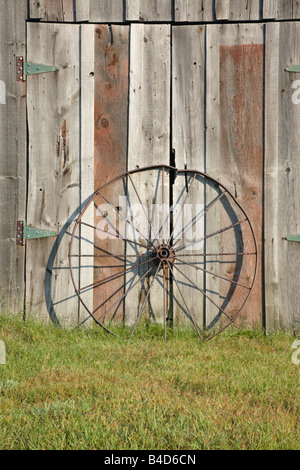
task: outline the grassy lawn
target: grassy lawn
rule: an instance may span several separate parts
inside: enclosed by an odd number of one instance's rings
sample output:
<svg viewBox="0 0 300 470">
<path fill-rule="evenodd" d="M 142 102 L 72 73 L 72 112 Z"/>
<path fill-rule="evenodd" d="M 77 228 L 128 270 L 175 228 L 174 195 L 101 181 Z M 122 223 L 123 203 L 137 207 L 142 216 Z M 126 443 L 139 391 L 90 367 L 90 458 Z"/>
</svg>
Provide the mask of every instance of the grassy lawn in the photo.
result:
<svg viewBox="0 0 300 470">
<path fill-rule="evenodd" d="M 53 326 L 45 327 L 30 321 L 24 324 L 21 319 L 0 315 L 0 339 L 6 343 L 6 365 L 0 365 L 0 449 L 55 449 L 156 450 L 237 449 L 299 449 L 299 377 L 300 367 L 291 362 L 293 337 L 282 333 L 266 337 L 262 333 L 233 330 L 201 345 L 192 332 L 175 333 L 164 344 L 162 331 L 158 328 L 144 331 L 144 336 L 139 335 L 129 343 L 124 343 L 96 327 L 89 331 L 83 330 L 65 331 Z"/>
</svg>

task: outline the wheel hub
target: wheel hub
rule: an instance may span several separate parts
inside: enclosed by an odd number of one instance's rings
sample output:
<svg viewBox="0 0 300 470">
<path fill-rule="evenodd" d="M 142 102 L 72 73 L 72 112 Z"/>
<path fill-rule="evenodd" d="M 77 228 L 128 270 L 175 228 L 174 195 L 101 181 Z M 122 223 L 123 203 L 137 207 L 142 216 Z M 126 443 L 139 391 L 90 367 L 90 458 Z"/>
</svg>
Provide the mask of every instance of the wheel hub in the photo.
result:
<svg viewBox="0 0 300 470">
<path fill-rule="evenodd" d="M 167 263 L 171 263 L 173 264 L 175 260 L 175 253 L 173 249 L 168 245 L 162 245 L 153 251 L 153 256 L 157 257 L 155 258 L 157 262 L 161 262 L 165 265 L 169 264 Z"/>
</svg>

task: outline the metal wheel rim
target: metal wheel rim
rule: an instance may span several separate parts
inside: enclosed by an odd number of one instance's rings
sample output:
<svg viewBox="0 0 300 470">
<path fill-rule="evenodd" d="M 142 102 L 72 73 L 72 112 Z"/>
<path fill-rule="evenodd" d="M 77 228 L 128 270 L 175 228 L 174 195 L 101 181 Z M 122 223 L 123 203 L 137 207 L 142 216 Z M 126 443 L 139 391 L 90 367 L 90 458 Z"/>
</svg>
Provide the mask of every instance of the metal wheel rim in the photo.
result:
<svg viewBox="0 0 300 470">
<path fill-rule="evenodd" d="M 75 223 L 69 247 L 69 266 L 71 278 L 75 291 L 81 304 L 96 323 L 100 326 L 107 332 L 123 340 L 124 338 L 113 332 L 97 319 L 92 311 L 87 306 L 83 300 L 77 288 L 73 272 L 72 259 L 72 248 L 78 227 L 85 213 L 94 197 L 101 192 L 108 186 L 113 184 L 131 175 L 153 170 L 167 170 L 176 174 L 189 173 L 200 176 L 214 183 L 226 193 L 236 205 L 244 216 L 249 226 L 253 240 L 254 248 L 253 253 L 249 253 L 255 257 L 255 265 L 251 285 L 248 293 L 241 306 L 236 313 L 227 324 L 218 331 L 208 336 L 204 340 L 207 341 L 215 337 L 224 331 L 234 323 L 241 313 L 251 294 L 257 276 L 258 256 L 257 242 L 255 236 L 254 230 L 250 220 L 245 210 L 230 190 L 216 179 L 204 172 L 198 170 L 188 169 L 180 169 L 167 165 L 153 165 L 141 168 L 138 167 L 135 169 L 121 173 L 108 181 L 92 193 L 86 205 L 80 214 Z M 165 330 L 165 340 L 166 338 L 166 328 Z M 199 334 L 198 335 L 203 342 L 203 340 Z M 234 255 L 243 255 L 238 253 Z"/>
</svg>

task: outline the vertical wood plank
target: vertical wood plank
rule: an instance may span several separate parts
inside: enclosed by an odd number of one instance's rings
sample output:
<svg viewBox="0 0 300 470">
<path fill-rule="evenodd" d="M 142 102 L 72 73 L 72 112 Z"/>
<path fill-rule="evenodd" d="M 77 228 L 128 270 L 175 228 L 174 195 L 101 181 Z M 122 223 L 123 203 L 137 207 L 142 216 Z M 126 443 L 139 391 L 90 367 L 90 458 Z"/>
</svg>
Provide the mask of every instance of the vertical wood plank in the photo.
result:
<svg viewBox="0 0 300 470">
<path fill-rule="evenodd" d="M 153 0 L 150 2 L 147 0 L 126 0 L 126 19 L 129 21 L 133 20 L 142 21 L 171 21 L 172 17 L 172 0 L 166 0 L 162 2 L 161 0 Z"/>
<path fill-rule="evenodd" d="M 170 25 L 163 25 L 133 24 L 131 28 L 130 57 L 130 75 L 128 157 L 128 168 L 132 169 L 157 164 L 169 164 L 170 146 L 170 55 Z M 157 172 L 153 172 L 152 180 L 141 174 L 139 181 L 135 180 L 138 191 L 143 197 L 144 202 L 149 210 L 155 190 Z M 131 324 L 135 319 L 140 300 L 144 294 L 139 284 L 137 289 L 133 289 L 126 299 L 126 321 Z M 163 306 L 162 290 L 157 281 L 152 287 L 148 306 L 159 322 L 162 318 Z M 158 204 L 161 200 L 161 194 L 158 190 L 155 199 Z M 169 190 L 166 185 L 165 194 Z M 159 186 L 161 189 L 161 174 Z M 135 202 L 134 196 L 130 202 Z"/>
<path fill-rule="evenodd" d="M 205 146 L 204 133 L 205 123 L 204 119 L 205 113 L 205 27 L 198 25 L 192 26 L 174 26 L 172 30 L 172 117 L 172 147 L 175 154 L 176 168 L 186 168 L 204 171 L 205 166 L 204 159 L 204 150 Z M 178 272 L 175 267 L 174 273 L 181 283 L 181 291 L 190 309 L 191 314 L 199 326 L 203 326 L 204 305 L 205 301 L 201 297 L 201 293 Z M 204 186 L 195 179 L 185 203 L 191 206 L 193 217 L 196 217 L 196 204 L 204 204 Z M 173 186 L 173 204 L 183 205 L 186 195 L 185 188 L 186 184 L 184 175 L 178 175 Z M 175 298 L 173 315 L 176 325 L 188 322 L 187 318 L 179 306 L 183 303 L 175 283 L 173 290 Z M 180 270 L 194 282 L 203 291 L 204 285 L 203 272 L 189 266 L 180 265 Z M 187 207 L 181 212 L 185 226 L 187 222 L 185 211 Z M 195 245 L 193 250 L 189 250 L 189 254 L 197 251 Z M 200 238 L 199 232 L 196 238 Z M 184 243 L 184 237 L 180 243 Z M 189 179 L 194 175 L 190 174 Z"/>
<path fill-rule="evenodd" d="M 261 16 L 261 0 L 230 0 L 230 20 L 235 21 L 248 21 L 259 20 Z"/>
<path fill-rule="evenodd" d="M 294 2 L 293 7 L 293 19 L 299 19 L 300 17 L 300 5 L 299 1 L 295 1 L 297 2 Z"/>
<path fill-rule="evenodd" d="M 202 21 L 213 22 L 221 20 L 242 21 L 259 20 L 261 17 L 261 0 L 204 0 L 200 1 L 196 0 L 189 0 L 185 1 L 181 0 L 175 0 L 175 21 L 184 21 L 191 22 Z"/>
<path fill-rule="evenodd" d="M 80 125 L 81 131 L 80 174 L 81 178 L 81 205 L 85 202 L 94 191 L 94 110 L 95 88 L 95 29 L 93 25 L 84 25 L 80 26 L 81 48 L 81 121 Z M 80 287 L 92 284 L 94 280 L 94 271 L 92 257 L 87 260 L 81 258 L 80 265 Z M 93 255 L 94 249 L 93 245 L 85 242 L 90 239 L 91 231 L 87 226 L 83 225 L 80 227 L 81 233 L 81 238 L 80 255 Z M 87 326 L 91 326 L 91 318 L 86 311 L 80 302 L 79 309 L 79 323 Z M 89 290 L 84 296 L 85 305 L 92 311 L 93 305 L 93 290 Z M 89 207 L 86 212 L 85 221 L 94 227 L 94 207 Z"/>
<path fill-rule="evenodd" d="M 200 0 L 202 1 L 194 0 L 174 0 L 175 21 L 182 22 L 213 21 L 215 14 L 215 9 L 212 0 Z"/>
<path fill-rule="evenodd" d="M 277 19 L 280 20 L 289 20 L 293 19 L 293 14 L 294 4 L 297 3 L 293 0 L 277 0 Z"/>
<path fill-rule="evenodd" d="M 264 54 L 262 25 L 225 25 L 220 28 L 220 120 L 222 124 L 220 136 L 220 169 L 222 173 L 222 178 L 228 188 L 232 192 L 245 210 L 253 226 L 258 246 L 258 257 L 259 261 L 256 282 L 252 293 L 240 319 L 253 324 L 261 324 L 262 308 L 261 263 L 262 249 L 262 229 L 263 221 L 262 217 L 263 163 L 263 74 Z M 246 284 L 247 279 L 254 271 L 253 259 L 245 257 L 240 277 L 240 281 Z M 240 299 L 243 293 L 236 290 L 231 302 L 231 314 L 235 314 L 235 300 L 241 305 Z M 226 266 L 223 273 L 226 277 L 230 273 L 230 267 Z M 223 243 L 226 244 L 231 233 L 221 238 Z M 243 235 L 243 245 L 248 247 L 246 235 Z"/>
<path fill-rule="evenodd" d="M 41 19 L 45 21 L 49 21 L 70 22 L 75 21 L 74 14 L 74 7 L 73 0 L 30 0 L 29 7 L 30 18 L 35 19 Z"/>
<path fill-rule="evenodd" d="M 278 147 L 279 129 L 279 37 L 280 24 L 266 24 L 266 45 L 265 74 L 265 180 L 265 205 L 264 209 L 265 219 L 265 261 L 264 265 L 265 299 L 266 327 L 268 331 L 276 330 L 279 324 L 279 286 L 278 282 L 279 270 L 278 258 L 279 246 L 278 225 L 279 221 L 278 214 L 278 167 L 279 151 Z"/>
<path fill-rule="evenodd" d="M 204 86 L 205 54 L 204 49 L 205 27 L 200 25 L 194 25 L 192 26 L 173 26 L 172 40 L 173 50 L 172 60 L 173 68 L 172 72 L 173 96 L 172 122 L 173 126 L 172 135 L 172 146 L 175 151 L 176 161 L 176 166 L 183 169 L 185 164 L 190 168 L 204 171 L 204 117 L 205 113 L 204 106 Z"/>
<path fill-rule="evenodd" d="M 25 220 L 26 182 L 26 90 L 25 83 L 16 80 L 16 57 L 25 55 L 25 23 L 28 3 L 24 0 L 12 1 L 0 0 L 0 53 L 1 57 L 0 66 L 1 95 L 0 108 L 0 191 L 1 195 L 0 210 L 0 257 L 1 261 L 0 278 L 0 309 L 7 309 L 14 312 L 23 310 L 24 294 L 24 248 L 16 245 L 16 220 Z"/>
<path fill-rule="evenodd" d="M 89 0 L 90 7 L 89 12 L 89 22 L 101 22 L 105 23 L 112 22 L 124 22 L 124 0 L 102 0 L 101 2 L 98 0 Z"/>
<path fill-rule="evenodd" d="M 263 18 L 266 19 L 276 19 L 277 17 L 277 0 L 264 0 L 263 3 Z"/>
<path fill-rule="evenodd" d="M 228 20 L 230 16 L 230 0 L 215 0 L 215 16 L 217 20 Z"/>
<path fill-rule="evenodd" d="M 131 61 L 130 72 L 129 147 L 128 168 L 132 169 L 137 165 L 141 166 L 145 165 L 169 163 L 170 111 L 170 25 L 131 25 L 131 32 L 130 53 Z"/>
<path fill-rule="evenodd" d="M 35 62 L 55 65 L 59 67 L 59 72 L 30 76 L 27 80 L 27 97 L 29 140 L 29 167 L 27 223 L 33 227 L 62 231 L 56 242 L 51 238 L 27 241 L 26 278 L 26 298 L 27 312 L 42 321 L 56 320 L 65 325 L 75 325 L 78 321 L 78 300 L 72 284 L 69 271 L 68 250 L 70 238 L 66 223 L 80 204 L 79 193 L 79 163 L 80 147 L 79 110 L 80 88 L 79 59 L 79 27 L 75 25 L 57 25 L 46 23 L 28 23 L 27 35 L 28 39 L 28 60 Z"/>
<path fill-rule="evenodd" d="M 75 0 L 75 16 L 76 16 L 75 20 L 78 22 L 80 22 L 89 21 L 90 15 L 90 0 Z"/>
<path fill-rule="evenodd" d="M 206 70 L 206 143 L 205 170 L 207 174 L 218 180 L 221 178 L 220 171 L 220 103 L 220 53 L 219 55 L 220 44 L 219 25 L 207 25 L 206 51 L 207 55 Z M 219 293 L 220 287 L 219 278 L 213 275 L 219 273 L 220 265 L 215 259 L 213 263 L 207 263 L 205 267 L 209 272 L 206 276 L 206 290 L 216 303 L 219 304 L 219 299 L 217 294 L 213 295 L 214 292 Z M 210 216 L 206 221 L 206 234 L 219 230 L 219 220 L 220 218 L 218 205 L 217 204 L 210 209 Z M 205 324 L 207 328 L 217 326 L 216 310 L 213 304 L 208 301 L 205 307 Z M 220 251 L 217 243 L 213 238 L 209 238 L 206 242 L 206 253 L 217 253 Z M 215 195 L 209 187 L 207 189 L 207 199 L 208 203 L 214 199 Z"/>
<path fill-rule="evenodd" d="M 127 137 L 129 50 L 129 26 L 115 26 L 100 25 L 95 27 L 95 115 L 94 120 L 95 124 L 94 139 L 95 145 L 94 182 L 95 190 L 99 188 L 114 177 L 126 171 L 127 159 Z M 103 289 L 94 289 L 94 310 L 106 300 L 106 304 L 96 312 L 99 317 L 123 294 L 124 279 L 122 277 L 117 280 L 106 284 Z M 105 259 L 98 258 L 95 262 L 96 266 L 104 265 L 108 267 L 95 271 L 94 282 L 98 281 L 106 277 L 120 272 L 120 268 L 110 268 L 116 265 L 115 258 Z M 109 239 L 102 240 L 97 236 L 102 234 L 98 232 L 95 235 L 95 244 L 107 252 L 115 254 L 125 247 L 120 239 Z M 106 190 L 104 195 L 116 208 L 119 204 L 119 197 L 122 193 L 122 185 L 113 185 Z M 116 311 L 116 319 L 121 321 L 123 313 L 121 307 Z M 96 201 L 98 206 L 108 203 L 101 197 Z M 98 210 L 95 219 L 96 226 L 102 218 Z M 119 290 L 119 295 L 112 297 L 114 293 Z M 99 254 L 97 247 L 94 254 Z"/>
</svg>

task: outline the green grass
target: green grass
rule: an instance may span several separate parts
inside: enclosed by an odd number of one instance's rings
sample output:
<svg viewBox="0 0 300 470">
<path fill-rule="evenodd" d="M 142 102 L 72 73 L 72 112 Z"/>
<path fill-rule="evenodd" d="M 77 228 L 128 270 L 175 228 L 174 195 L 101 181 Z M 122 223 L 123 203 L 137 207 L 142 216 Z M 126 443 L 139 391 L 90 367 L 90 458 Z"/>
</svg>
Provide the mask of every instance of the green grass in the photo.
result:
<svg viewBox="0 0 300 470">
<path fill-rule="evenodd" d="M 99 329 L 66 331 L 53 326 L 45 327 L 30 321 L 24 323 L 19 318 L 0 315 L 0 339 L 6 343 L 6 365 L 0 365 L 0 449 L 77 449 L 136 450 L 257 449 L 299 449 L 299 367 L 291 362 L 293 337 L 282 333 L 266 337 L 259 332 L 243 331 L 226 332 L 211 341 L 200 344 L 196 336 L 190 332 L 174 333 L 165 345 L 161 328 L 144 330 L 145 338 L 140 334 L 129 343 L 124 343 Z"/>
</svg>

